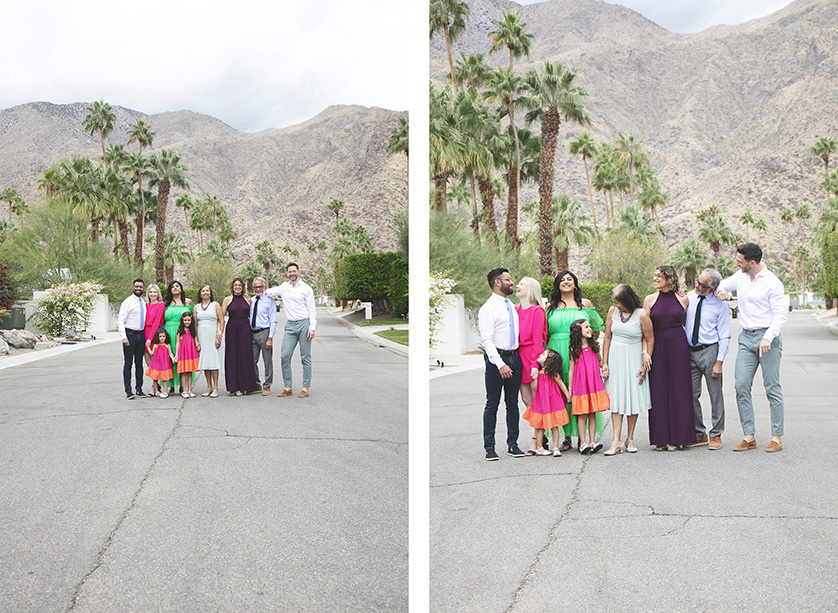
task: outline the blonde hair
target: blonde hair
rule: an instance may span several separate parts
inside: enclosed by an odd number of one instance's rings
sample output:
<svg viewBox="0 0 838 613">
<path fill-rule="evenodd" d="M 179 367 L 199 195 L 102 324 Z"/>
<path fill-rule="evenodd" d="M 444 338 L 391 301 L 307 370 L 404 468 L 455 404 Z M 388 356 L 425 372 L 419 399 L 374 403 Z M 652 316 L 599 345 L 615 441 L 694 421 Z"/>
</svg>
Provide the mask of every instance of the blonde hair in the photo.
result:
<svg viewBox="0 0 838 613">
<path fill-rule="evenodd" d="M 524 276 L 519 283 L 525 288 L 527 298 L 530 304 L 534 306 L 543 306 L 542 301 L 542 289 L 540 283 L 532 277 Z"/>
<path fill-rule="evenodd" d="M 146 297 L 148 302 L 148 292 L 153 289 L 156 290 L 158 298 L 157 302 L 163 302 L 164 297 L 158 285 L 154 284 L 150 284 L 146 289 Z"/>
</svg>

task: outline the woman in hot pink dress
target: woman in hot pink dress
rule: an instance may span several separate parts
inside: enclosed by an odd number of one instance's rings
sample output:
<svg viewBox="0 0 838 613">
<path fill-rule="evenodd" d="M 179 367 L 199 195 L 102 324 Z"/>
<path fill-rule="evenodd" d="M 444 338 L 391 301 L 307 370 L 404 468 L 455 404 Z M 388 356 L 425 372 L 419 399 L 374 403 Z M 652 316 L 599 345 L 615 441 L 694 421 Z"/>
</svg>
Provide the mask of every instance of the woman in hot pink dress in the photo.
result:
<svg viewBox="0 0 838 613">
<path fill-rule="evenodd" d="M 516 296 L 521 303 L 515 307 L 518 314 L 519 322 L 519 350 L 522 366 L 522 376 L 520 390 L 520 394 L 525 406 L 529 407 L 532 403 L 536 386 L 536 382 L 531 373 L 534 367 L 537 371 L 540 365 L 537 360 L 543 351 L 543 345 L 547 339 L 547 323 L 546 314 L 541 304 L 541 287 L 537 280 L 530 277 L 523 277 L 516 288 Z M 533 437 L 527 455 L 534 456 L 539 448 L 543 447 L 542 434 Z"/>
<path fill-rule="evenodd" d="M 155 284 L 150 284 L 146 291 L 147 299 L 145 324 L 144 328 L 145 344 L 145 360 L 147 365 L 150 365 L 152 356 L 151 345 L 155 343 L 155 335 L 159 328 L 163 326 L 164 319 L 165 305 L 162 294 L 159 287 Z"/>
</svg>

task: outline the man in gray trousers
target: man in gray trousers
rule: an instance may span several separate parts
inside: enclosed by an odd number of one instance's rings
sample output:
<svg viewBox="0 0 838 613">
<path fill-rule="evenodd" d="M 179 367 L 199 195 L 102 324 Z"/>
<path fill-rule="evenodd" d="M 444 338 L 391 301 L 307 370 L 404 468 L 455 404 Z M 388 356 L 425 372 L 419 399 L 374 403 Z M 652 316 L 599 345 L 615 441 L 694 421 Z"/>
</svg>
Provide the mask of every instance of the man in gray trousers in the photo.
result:
<svg viewBox="0 0 838 613">
<path fill-rule="evenodd" d="M 259 358 L 261 354 L 264 363 L 265 375 L 264 381 L 260 384 L 262 388 L 261 395 L 270 395 L 273 376 L 272 358 L 273 354 L 273 347 L 272 342 L 275 334 L 277 323 L 275 303 L 264 295 L 266 280 L 260 276 L 253 279 L 253 288 L 256 295 L 252 299 L 250 309 L 250 318 L 254 364 L 257 382 L 259 381 Z"/>
<path fill-rule="evenodd" d="M 302 387 L 299 398 L 308 398 L 312 372 L 311 343 L 315 335 L 316 319 L 316 311 L 313 291 L 311 287 L 299 278 L 299 266 L 291 261 L 286 267 L 287 281 L 278 287 L 266 290 L 272 300 L 282 299 L 287 319 L 281 349 L 281 364 L 284 383 L 284 389 L 278 393 L 279 397 L 292 396 L 292 381 L 291 360 L 295 347 L 300 344 L 300 356 L 303 368 Z"/>
<path fill-rule="evenodd" d="M 694 410 L 696 429 L 696 442 L 686 445 L 689 447 L 707 445 L 710 450 L 718 450 L 721 446 L 721 435 L 724 430 L 724 400 L 722 388 L 722 375 L 723 363 L 728 351 L 731 337 L 729 305 L 716 297 L 715 292 L 722 280 L 721 274 L 713 268 L 702 270 L 695 283 L 695 290 L 688 293 L 689 306 L 686 313 L 685 332 L 690 353 Z M 709 433 L 709 437 L 704 425 L 700 400 L 702 388 L 702 377 L 705 380 L 710 398 L 712 423 Z"/>
</svg>

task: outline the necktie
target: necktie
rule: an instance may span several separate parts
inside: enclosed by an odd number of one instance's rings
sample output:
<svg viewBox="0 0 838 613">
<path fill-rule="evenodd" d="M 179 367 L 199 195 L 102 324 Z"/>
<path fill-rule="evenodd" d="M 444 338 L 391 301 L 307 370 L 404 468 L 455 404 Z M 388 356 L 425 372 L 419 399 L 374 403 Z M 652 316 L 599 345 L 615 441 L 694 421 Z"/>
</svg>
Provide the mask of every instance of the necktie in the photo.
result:
<svg viewBox="0 0 838 613">
<path fill-rule="evenodd" d="M 138 298 L 140 302 L 140 324 L 139 329 L 141 330 L 144 328 L 145 324 L 145 310 L 144 301 L 139 296 Z"/>
<path fill-rule="evenodd" d="M 510 300 L 507 298 L 505 301 L 508 313 L 510 332 L 510 344 L 509 346 L 510 350 L 515 348 L 517 344 L 517 337 L 514 324 L 513 312 L 513 308 Z"/>
<path fill-rule="evenodd" d="M 698 304 L 696 310 L 694 324 L 692 332 L 691 345 L 695 346 L 698 345 L 701 312 L 704 299 L 707 297 L 703 295 L 700 295 Z"/>
<path fill-rule="evenodd" d="M 256 320 L 258 308 L 258 303 L 261 295 L 257 295 L 254 302 L 253 307 L 253 311 L 251 319 L 251 328 L 254 329 L 256 328 Z"/>
</svg>

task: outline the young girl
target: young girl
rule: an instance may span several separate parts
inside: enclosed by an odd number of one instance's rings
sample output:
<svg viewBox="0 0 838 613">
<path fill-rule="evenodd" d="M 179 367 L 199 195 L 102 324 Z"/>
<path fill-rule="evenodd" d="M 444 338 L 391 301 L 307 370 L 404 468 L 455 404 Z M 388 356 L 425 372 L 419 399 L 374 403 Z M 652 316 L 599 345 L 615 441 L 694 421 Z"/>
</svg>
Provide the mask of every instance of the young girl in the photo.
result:
<svg viewBox="0 0 838 613">
<path fill-rule="evenodd" d="M 198 371 L 200 344 L 196 340 L 196 325 L 192 312 L 185 312 L 181 315 L 180 324 L 177 333 L 177 373 L 181 375 L 182 397 L 194 399 L 195 395 L 192 391 L 193 373 Z"/>
<path fill-rule="evenodd" d="M 170 338 L 168 332 L 161 326 L 155 334 L 149 350 L 152 356 L 149 367 L 145 374 L 152 380 L 153 390 L 153 395 L 163 398 L 168 397 L 168 381 L 173 378 L 173 369 L 172 364 L 175 358 L 170 345 Z M 159 384 L 162 384 L 163 392 L 159 392 Z"/>
<path fill-rule="evenodd" d="M 569 339 L 569 353 L 570 361 L 569 374 L 572 415 L 577 416 L 580 441 L 580 452 L 584 454 L 595 453 L 603 447 L 602 443 L 594 443 L 596 424 L 596 413 L 609 409 L 610 404 L 601 375 L 599 355 L 599 344 L 593 337 L 593 331 L 589 322 L 583 318 L 571 323 Z M 585 442 L 586 420 L 590 443 Z"/>
<path fill-rule="evenodd" d="M 558 440 L 558 428 L 569 423 L 569 419 L 566 409 L 567 399 L 570 395 L 562 380 L 562 359 L 560 354 L 550 349 L 546 349 L 537 359 L 540 368 L 532 367 L 531 376 L 537 382 L 531 405 L 522 416 L 535 430 L 536 440 L 540 442 L 546 429 L 551 431 L 554 441 Z M 538 447 L 536 455 L 544 456 L 551 454 L 542 447 Z M 559 447 L 555 445 L 552 455 L 556 457 L 562 456 Z"/>
</svg>

